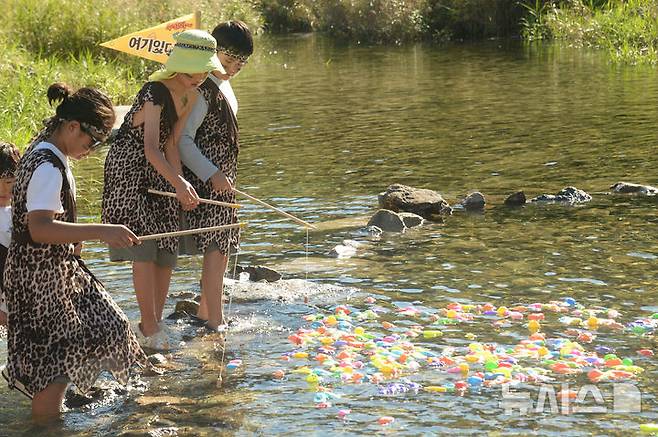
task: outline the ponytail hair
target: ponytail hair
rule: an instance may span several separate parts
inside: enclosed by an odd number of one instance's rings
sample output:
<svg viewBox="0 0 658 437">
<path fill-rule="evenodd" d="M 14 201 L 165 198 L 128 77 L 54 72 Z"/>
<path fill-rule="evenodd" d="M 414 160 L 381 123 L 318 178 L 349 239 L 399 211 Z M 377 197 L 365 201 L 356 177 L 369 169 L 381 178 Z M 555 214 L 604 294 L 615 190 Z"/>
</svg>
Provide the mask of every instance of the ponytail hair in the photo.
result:
<svg viewBox="0 0 658 437">
<path fill-rule="evenodd" d="M 85 124 L 93 130 L 97 138 L 107 138 L 109 135 L 114 124 L 116 117 L 111 100 L 102 92 L 96 89 L 87 87 L 81 88 L 74 92 L 69 86 L 63 83 L 54 83 L 47 89 L 47 96 L 49 104 L 57 103 L 55 119 L 58 121 L 57 126 L 62 121 L 70 121 L 74 120 Z"/>
<path fill-rule="evenodd" d="M 47 91 L 47 96 L 49 105 L 52 106 L 53 102 L 62 102 L 68 98 L 72 94 L 72 90 L 67 84 L 61 83 L 54 83 L 50 85 Z"/>
</svg>

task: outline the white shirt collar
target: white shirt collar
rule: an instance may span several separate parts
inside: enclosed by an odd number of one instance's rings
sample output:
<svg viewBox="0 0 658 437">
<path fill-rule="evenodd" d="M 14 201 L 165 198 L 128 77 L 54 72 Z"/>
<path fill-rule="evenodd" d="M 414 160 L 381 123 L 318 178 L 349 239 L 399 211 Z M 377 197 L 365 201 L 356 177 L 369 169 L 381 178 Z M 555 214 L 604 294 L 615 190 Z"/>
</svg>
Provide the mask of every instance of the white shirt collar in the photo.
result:
<svg viewBox="0 0 658 437">
<path fill-rule="evenodd" d="M 34 150 L 43 149 L 47 149 L 52 151 L 59 159 L 64 165 L 67 170 L 69 170 L 69 163 L 68 159 L 65 154 L 60 150 L 53 144 L 48 142 L 43 141 L 35 146 Z"/>
</svg>

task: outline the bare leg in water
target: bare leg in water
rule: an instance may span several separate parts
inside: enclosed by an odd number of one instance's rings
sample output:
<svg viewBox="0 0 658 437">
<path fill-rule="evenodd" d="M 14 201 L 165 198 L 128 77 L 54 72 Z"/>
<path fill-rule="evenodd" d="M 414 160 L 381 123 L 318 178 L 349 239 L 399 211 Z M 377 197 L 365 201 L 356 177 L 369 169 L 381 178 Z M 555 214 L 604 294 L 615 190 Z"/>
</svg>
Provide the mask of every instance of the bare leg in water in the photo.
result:
<svg viewBox="0 0 658 437">
<path fill-rule="evenodd" d="M 133 262 L 133 281 L 141 316 L 140 328 L 144 336 L 149 337 L 153 335 L 159 331 L 156 301 L 156 285 L 158 281 L 156 273 L 156 266 L 154 262 Z"/>
<path fill-rule="evenodd" d="M 170 285 L 171 277 L 173 269 L 170 267 L 161 266 L 156 264 L 155 269 L 156 280 L 155 283 L 155 315 L 159 323 L 162 320 L 164 308 L 166 301 Z"/>
<path fill-rule="evenodd" d="M 202 294 L 198 312 L 198 317 L 208 321 L 208 326 L 213 329 L 225 324 L 223 312 L 223 280 L 228 262 L 228 256 L 222 253 L 217 249 L 204 253 L 201 283 Z"/>
<path fill-rule="evenodd" d="M 68 384 L 69 383 L 51 383 L 43 390 L 34 395 L 32 401 L 32 415 L 35 422 L 40 423 L 47 422 L 59 417 L 63 400 Z"/>
</svg>

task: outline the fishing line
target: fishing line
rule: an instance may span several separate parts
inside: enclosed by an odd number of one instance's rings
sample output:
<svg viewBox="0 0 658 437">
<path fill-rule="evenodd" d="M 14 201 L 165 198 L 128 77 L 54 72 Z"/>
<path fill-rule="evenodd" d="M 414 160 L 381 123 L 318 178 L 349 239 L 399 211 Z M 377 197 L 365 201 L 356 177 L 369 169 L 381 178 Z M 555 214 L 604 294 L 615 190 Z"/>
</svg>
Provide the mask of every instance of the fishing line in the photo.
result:
<svg viewBox="0 0 658 437">
<path fill-rule="evenodd" d="M 308 281 L 308 263 L 309 243 L 309 229 L 310 228 L 306 227 L 306 235 L 305 256 L 305 263 L 304 267 L 305 277 L 305 281 Z"/>
<path fill-rule="evenodd" d="M 226 325 L 226 329 L 224 339 L 220 364 L 220 368 L 218 380 L 218 386 L 224 381 L 222 375 L 224 370 L 224 366 L 226 351 L 228 344 L 229 323 L 228 322 L 232 304 L 232 297 L 234 293 L 229 293 L 228 303 L 224 317 Z M 238 264 L 239 250 L 236 246 L 235 255 L 235 259 L 233 269 L 232 276 L 235 281 L 236 278 L 237 266 Z M 228 246 L 227 262 L 227 266 L 231 267 L 230 266 L 231 245 Z M 223 306 L 224 294 L 224 287 L 222 287 L 221 303 Z M 240 240 L 240 231 L 238 228 L 238 243 Z"/>
</svg>

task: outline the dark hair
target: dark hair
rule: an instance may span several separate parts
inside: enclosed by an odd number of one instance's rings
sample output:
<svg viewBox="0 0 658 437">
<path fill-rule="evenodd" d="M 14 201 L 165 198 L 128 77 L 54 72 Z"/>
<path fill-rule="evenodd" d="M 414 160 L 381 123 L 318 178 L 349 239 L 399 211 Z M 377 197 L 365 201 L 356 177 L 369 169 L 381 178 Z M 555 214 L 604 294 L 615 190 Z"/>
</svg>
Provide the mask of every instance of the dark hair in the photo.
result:
<svg viewBox="0 0 658 437">
<path fill-rule="evenodd" d="M 0 141 L 0 178 L 14 177 L 17 169 L 20 158 L 20 153 L 17 147 L 13 144 Z"/>
<path fill-rule="evenodd" d="M 253 53 L 253 40 L 251 32 L 248 27 L 244 22 L 238 20 L 222 23 L 215 27 L 211 34 L 217 42 L 218 48 L 222 47 L 231 51 L 238 55 L 249 56 Z"/>
<path fill-rule="evenodd" d="M 116 117 L 111 100 L 102 92 L 93 88 L 83 87 L 74 92 L 68 85 L 61 83 L 54 83 L 48 88 L 47 95 L 49 103 L 52 107 L 53 102 L 60 102 L 56 109 L 56 118 L 63 120 L 73 120 L 93 126 L 97 130 L 105 136 L 110 133 L 115 121 Z"/>
</svg>

